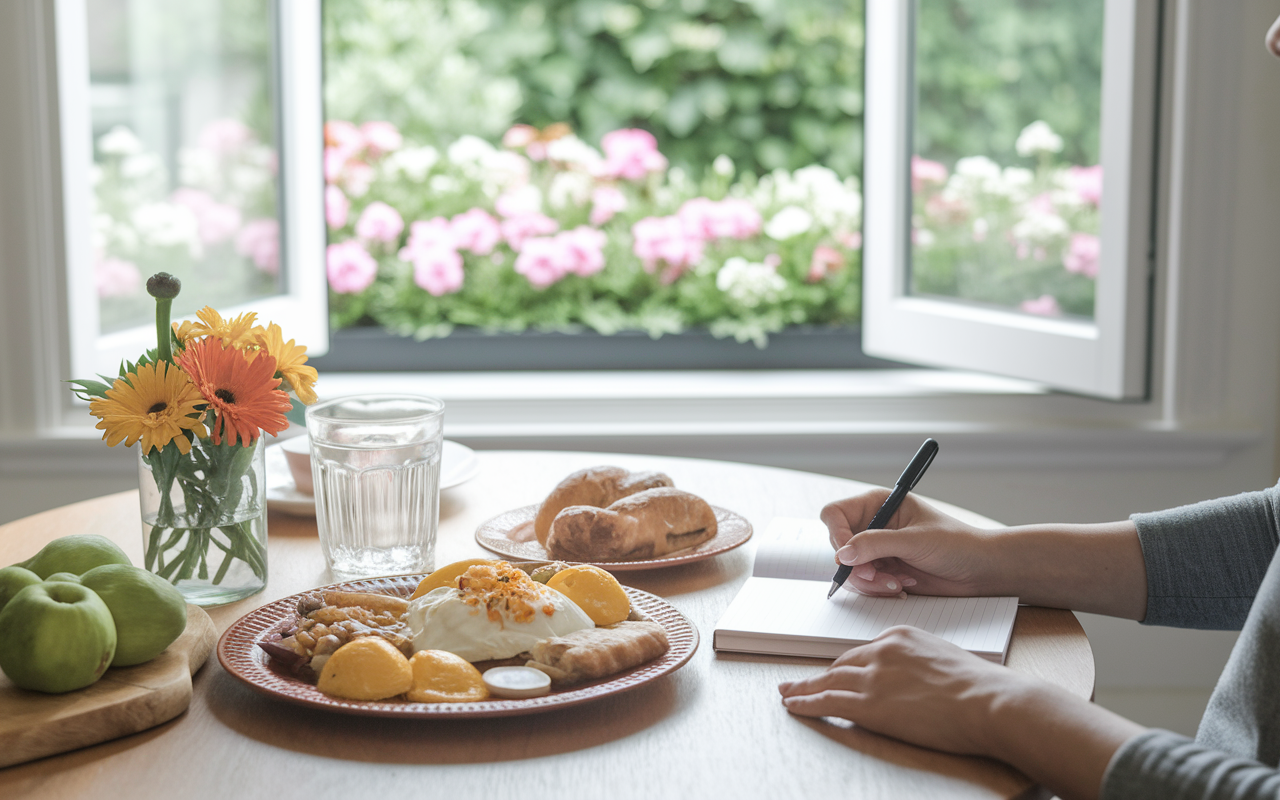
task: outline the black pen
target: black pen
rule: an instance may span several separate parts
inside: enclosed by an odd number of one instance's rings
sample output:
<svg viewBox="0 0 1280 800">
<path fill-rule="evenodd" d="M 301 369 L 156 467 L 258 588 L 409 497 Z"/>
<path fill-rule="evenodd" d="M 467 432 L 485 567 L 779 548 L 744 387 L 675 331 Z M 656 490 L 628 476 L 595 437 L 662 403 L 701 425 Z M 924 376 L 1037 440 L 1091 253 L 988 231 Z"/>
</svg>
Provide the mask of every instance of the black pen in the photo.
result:
<svg viewBox="0 0 1280 800">
<path fill-rule="evenodd" d="M 908 492 L 914 488 L 938 452 L 938 443 L 933 438 L 927 438 L 899 478 L 891 493 L 868 525 L 867 530 L 884 528 L 895 513 Z M 833 586 L 827 595 L 829 600 L 851 575 L 853 566 L 840 564 L 833 578 Z"/>
</svg>

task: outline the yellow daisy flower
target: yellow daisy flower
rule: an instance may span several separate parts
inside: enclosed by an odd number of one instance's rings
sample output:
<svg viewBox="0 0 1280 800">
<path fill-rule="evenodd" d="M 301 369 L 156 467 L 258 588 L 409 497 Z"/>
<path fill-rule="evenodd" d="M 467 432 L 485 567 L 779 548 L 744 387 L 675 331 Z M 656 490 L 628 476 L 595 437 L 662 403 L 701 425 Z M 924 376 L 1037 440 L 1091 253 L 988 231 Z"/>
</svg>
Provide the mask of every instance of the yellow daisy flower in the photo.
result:
<svg viewBox="0 0 1280 800">
<path fill-rule="evenodd" d="M 215 336 L 226 346 L 242 349 L 256 345 L 255 336 L 263 330 L 260 326 L 255 326 L 256 313 L 248 312 L 226 321 L 213 307 L 206 306 L 197 312 L 198 322 L 188 321 L 173 324 L 175 335 L 186 346 L 194 337 Z"/>
<path fill-rule="evenodd" d="M 305 346 L 296 345 L 294 340 L 284 341 L 282 330 L 278 324 L 270 323 L 267 328 L 256 336 L 256 341 L 260 349 L 277 360 L 277 372 L 289 385 L 303 404 L 312 404 L 318 399 L 313 386 L 319 377 L 316 369 L 305 365 L 307 359 Z"/>
<path fill-rule="evenodd" d="M 139 365 L 136 371 L 116 380 L 104 398 L 92 400 L 89 411 L 100 418 L 96 428 L 104 431 L 103 439 L 112 447 L 124 440 L 127 447 L 141 440 L 143 455 L 172 443 L 185 455 L 190 452 L 190 441 L 182 432 L 190 429 L 200 438 L 209 435 L 199 418 L 190 415 L 198 413 L 196 407 L 206 402 L 194 384 L 180 368 L 163 361 L 158 363 Z"/>
</svg>

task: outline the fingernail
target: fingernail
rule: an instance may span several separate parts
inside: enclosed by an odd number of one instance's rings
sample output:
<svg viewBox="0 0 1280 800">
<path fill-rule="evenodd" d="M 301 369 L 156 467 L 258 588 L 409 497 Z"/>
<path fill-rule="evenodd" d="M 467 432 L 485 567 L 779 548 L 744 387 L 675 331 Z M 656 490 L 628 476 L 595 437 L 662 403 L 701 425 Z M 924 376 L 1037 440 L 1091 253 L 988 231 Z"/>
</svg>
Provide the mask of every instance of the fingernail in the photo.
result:
<svg viewBox="0 0 1280 800">
<path fill-rule="evenodd" d="M 902 585 L 905 587 L 914 587 L 918 583 L 915 579 L 908 577 L 902 579 Z"/>
<path fill-rule="evenodd" d="M 897 583 L 893 580 L 889 580 L 886 584 L 887 589 L 891 591 L 898 591 L 899 587 Z"/>
<path fill-rule="evenodd" d="M 869 564 L 854 568 L 853 574 L 862 579 L 869 581 L 874 579 L 876 572 L 876 568 L 872 565 Z"/>
<path fill-rule="evenodd" d="M 856 554 L 854 550 L 851 546 L 845 546 L 836 551 L 836 560 L 842 564 L 851 565 L 856 562 Z"/>
</svg>

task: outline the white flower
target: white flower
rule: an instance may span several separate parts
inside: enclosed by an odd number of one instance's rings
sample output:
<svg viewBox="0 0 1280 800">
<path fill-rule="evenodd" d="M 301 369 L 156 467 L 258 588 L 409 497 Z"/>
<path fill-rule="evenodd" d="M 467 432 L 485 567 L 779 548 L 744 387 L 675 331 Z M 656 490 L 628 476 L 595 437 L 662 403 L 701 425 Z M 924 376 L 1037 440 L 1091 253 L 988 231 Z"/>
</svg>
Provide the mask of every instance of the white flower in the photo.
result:
<svg viewBox="0 0 1280 800">
<path fill-rule="evenodd" d="M 1011 230 L 1014 237 L 1021 241 L 1033 243 L 1042 243 L 1065 236 L 1069 232 L 1069 228 L 1065 220 L 1055 213 L 1051 213 L 1030 209 L 1025 217 L 1015 223 Z"/>
<path fill-rule="evenodd" d="M 411 180 L 415 182 L 422 182 L 439 159 L 439 153 L 434 147 L 424 146 L 404 148 L 393 153 L 382 162 L 382 167 L 391 177 L 395 177 L 397 173 L 402 173 Z"/>
<path fill-rule="evenodd" d="M 459 189 L 461 185 L 459 181 L 451 176 L 443 175 L 436 175 L 431 177 L 428 185 L 431 191 L 441 193 L 450 193 L 455 192 Z"/>
<path fill-rule="evenodd" d="M 133 155 L 142 152 L 143 145 L 140 139 L 129 129 L 118 124 L 98 139 L 99 150 L 105 154 L 124 156 Z"/>
<path fill-rule="evenodd" d="M 1063 148 L 1063 139 L 1055 133 L 1047 123 L 1041 120 L 1037 120 L 1024 128 L 1016 140 L 1015 149 L 1019 155 L 1024 157 L 1036 155 L 1042 153 L 1053 153 L 1060 152 Z"/>
<path fill-rule="evenodd" d="M 495 150 L 474 168 L 478 171 L 467 170 L 474 177 L 478 177 L 482 183 L 482 189 L 489 197 L 495 197 L 507 189 L 527 183 L 530 175 L 530 163 L 525 157 L 515 152 Z"/>
<path fill-rule="evenodd" d="M 186 206 L 162 202 L 143 205 L 135 209 L 131 215 L 131 220 L 140 237 L 148 244 L 161 247 L 186 246 L 193 258 L 200 258 L 203 250 L 198 233 L 198 222 L 193 212 Z"/>
<path fill-rule="evenodd" d="M 914 241 L 915 245 L 921 249 L 927 249 L 935 243 L 936 237 L 932 231 L 924 228 L 920 228 L 915 231 Z"/>
<path fill-rule="evenodd" d="M 716 274 L 716 286 L 733 300 L 746 307 L 754 307 L 763 302 L 776 301 L 787 286 L 785 279 L 778 275 L 775 268 L 767 264 L 748 261 L 741 257 L 728 258 Z"/>
<path fill-rule="evenodd" d="M 813 223 L 813 216 L 807 211 L 795 205 L 790 205 L 783 208 L 769 220 L 764 227 L 764 231 L 767 236 L 778 241 L 783 241 L 811 230 Z"/>
<path fill-rule="evenodd" d="M 553 140 L 546 145 L 546 154 L 548 159 L 582 169 L 589 172 L 597 165 L 604 163 L 603 155 L 597 150 L 581 140 L 576 136 L 570 135 Z"/>
<path fill-rule="evenodd" d="M 587 204 L 591 199 L 594 182 L 590 175 L 578 172 L 559 172 L 554 176 L 548 189 L 547 198 L 549 205 L 556 209 L 562 209 L 568 206 L 582 206 Z"/>
<path fill-rule="evenodd" d="M 164 166 L 159 157 L 150 153 L 137 153 L 128 156 L 123 159 L 120 166 L 120 173 L 122 177 L 132 180 L 155 176 L 163 176 Z"/>
<path fill-rule="evenodd" d="M 481 138 L 469 134 L 461 137 L 447 148 L 447 156 L 449 160 L 457 164 L 478 164 L 482 163 L 496 152 L 496 148 Z"/>
<path fill-rule="evenodd" d="M 1001 176 L 1001 167 L 988 157 L 979 155 L 959 159 L 955 165 L 954 174 L 965 178 L 976 179 L 980 181 L 998 181 Z"/>
<path fill-rule="evenodd" d="M 210 151 L 199 148 L 184 148 L 179 151 L 178 157 L 180 182 L 183 186 L 202 188 L 208 188 L 218 185 L 222 179 L 217 156 Z"/>
<path fill-rule="evenodd" d="M 734 163 L 731 158 L 722 153 L 713 160 L 712 168 L 714 173 L 725 178 L 731 178 L 735 173 L 736 169 Z"/>
</svg>

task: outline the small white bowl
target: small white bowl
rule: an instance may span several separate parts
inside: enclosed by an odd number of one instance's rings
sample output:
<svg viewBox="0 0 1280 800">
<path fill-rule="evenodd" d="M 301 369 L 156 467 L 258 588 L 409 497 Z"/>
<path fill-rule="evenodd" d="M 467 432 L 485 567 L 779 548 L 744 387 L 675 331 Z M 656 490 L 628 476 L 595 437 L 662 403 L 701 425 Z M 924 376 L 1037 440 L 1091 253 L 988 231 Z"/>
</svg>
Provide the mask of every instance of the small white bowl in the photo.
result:
<svg viewBox="0 0 1280 800">
<path fill-rule="evenodd" d="M 296 488 L 301 492 L 307 495 L 314 495 L 314 489 L 311 466 L 310 453 L 310 442 L 308 436 L 302 434 L 283 441 L 280 446 L 292 475 Z"/>
<path fill-rule="evenodd" d="M 483 673 L 483 681 L 493 697 L 508 699 L 523 699 L 549 694 L 551 681 L 547 674 L 531 667 L 509 666 L 492 668 Z"/>
</svg>

